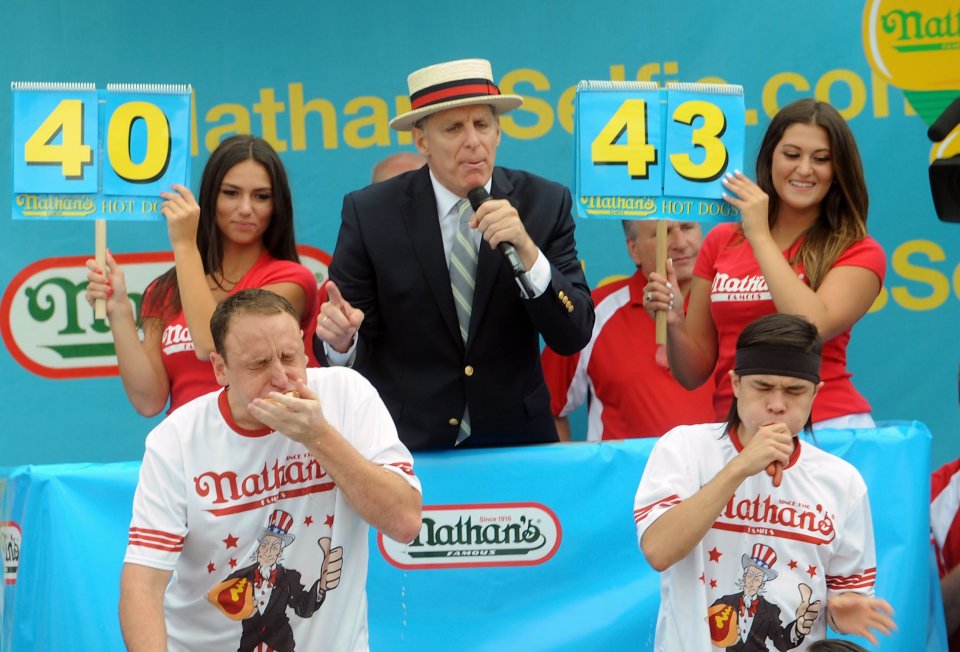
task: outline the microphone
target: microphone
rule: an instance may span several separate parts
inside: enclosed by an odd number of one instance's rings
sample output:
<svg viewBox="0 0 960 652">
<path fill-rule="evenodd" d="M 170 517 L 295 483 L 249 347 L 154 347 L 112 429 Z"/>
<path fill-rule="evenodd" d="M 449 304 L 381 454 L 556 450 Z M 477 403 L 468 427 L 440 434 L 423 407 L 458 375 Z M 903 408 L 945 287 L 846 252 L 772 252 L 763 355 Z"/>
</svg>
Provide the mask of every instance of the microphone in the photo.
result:
<svg viewBox="0 0 960 652">
<path fill-rule="evenodd" d="M 497 247 L 512 270 L 515 277 L 529 300 L 536 296 L 536 290 L 527 275 L 527 271 L 521 261 L 514 245 L 508 242 L 500 242 Z M 466 194 L 474 211 L 478 211 L 479 206 L 492 198 L 485 188 L 481 186 L 472 189 Z"/>
<path fill-rule="evenodd" d="M 960 97 L 957 97 L 930 126 L 927 133 L 930 140 L 936 142 L 942 141 L 960 122 Z"/>
</svg>

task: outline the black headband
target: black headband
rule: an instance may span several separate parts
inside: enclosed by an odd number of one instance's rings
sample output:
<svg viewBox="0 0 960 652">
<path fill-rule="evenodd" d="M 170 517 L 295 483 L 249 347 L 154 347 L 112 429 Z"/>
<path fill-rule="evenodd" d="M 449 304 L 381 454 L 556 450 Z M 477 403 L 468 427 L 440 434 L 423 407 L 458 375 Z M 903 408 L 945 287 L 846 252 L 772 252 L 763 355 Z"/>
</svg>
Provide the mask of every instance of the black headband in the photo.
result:
<svg viewBox="0 0 960 652">
<path fill-rule="evenodd" d="M 808 380 L 816 384 L 820 382 L 821 355 L 817 353 L 801 351 L 793 348 L 786 348 L 760 345 L 740 348 L 736 351 L 734 373 L 740 376 L 764 374 L 794 377 Z"/>
</svg>

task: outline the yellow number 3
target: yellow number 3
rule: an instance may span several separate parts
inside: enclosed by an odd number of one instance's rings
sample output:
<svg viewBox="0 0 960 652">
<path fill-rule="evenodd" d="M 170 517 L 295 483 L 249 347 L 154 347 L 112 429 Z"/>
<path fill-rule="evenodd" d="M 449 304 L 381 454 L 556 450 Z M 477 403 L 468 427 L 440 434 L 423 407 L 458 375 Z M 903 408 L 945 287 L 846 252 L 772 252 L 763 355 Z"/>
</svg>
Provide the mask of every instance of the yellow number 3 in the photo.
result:
<svg viewBox="0 0 960 652">
<path fill-rule="evenodd" d="M 65 99 L 53 110 L 25 143 L 24 160 L 29 165 L 60 164 L 64 177 L 74 179 L 82 178 L 84 166 L 92 163 L 92 147 L 83 143 L 83 101 L 76 99 Z M 58 134 L 61 134 L 61 144 L 52 144 Z"/>
<path fill-rule="evenodd" d="M 688 153 L 676 153 L 669 156 L 673 168 L 680 176 L 690 181 L 699 182 L 713 181 L 720 177 L 727 168 L 728 162 L 728 152 L 720 137 L 725 133 L 727 126 L 726 116 L 718 106 L 705 101 L 693 100 L 679 105 L 673 115 L 674 121 L 689 125 L 692 125 L 696 117 L 702 117 L 704 121 L 703 125 L 692 132 L 691 140 L 694 146 L 703 149 L 705 156 L 702 162 L 698 164 L 693 163 Z"/>
</svg>

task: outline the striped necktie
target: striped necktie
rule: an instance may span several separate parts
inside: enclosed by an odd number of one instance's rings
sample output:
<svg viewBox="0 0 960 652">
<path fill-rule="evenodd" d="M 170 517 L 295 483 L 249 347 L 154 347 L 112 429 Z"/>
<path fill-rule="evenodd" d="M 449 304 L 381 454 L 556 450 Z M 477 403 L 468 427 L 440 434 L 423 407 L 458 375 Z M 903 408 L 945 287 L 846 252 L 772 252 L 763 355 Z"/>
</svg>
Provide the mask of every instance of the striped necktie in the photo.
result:
<svg viewBox="0 0 960 652">
<path fill-rule="evenodd" d="M 468 339 L 478 257 L 478 252 L 470 233 L 469 223 L 474 213 L 468 199 L 461 199 L 456 206 L 459 213 L 459 224 L 451 250 L 450 269 L 451 286 L 459 324 L 459 330 L 464 342 Z M 469 413 L 465 405 L 456 444 L 461 444 L 470 434 Z"/>
</svg>

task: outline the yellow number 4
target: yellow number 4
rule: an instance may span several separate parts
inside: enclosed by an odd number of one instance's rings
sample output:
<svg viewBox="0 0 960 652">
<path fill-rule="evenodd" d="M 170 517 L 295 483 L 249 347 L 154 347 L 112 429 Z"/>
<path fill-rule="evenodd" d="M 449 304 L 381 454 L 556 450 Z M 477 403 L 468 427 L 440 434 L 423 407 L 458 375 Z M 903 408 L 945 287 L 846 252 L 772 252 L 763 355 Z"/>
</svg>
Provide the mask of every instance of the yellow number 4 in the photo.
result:
<svg viewBox="0 0 960 652">
<path fill-rule="evenodd" d="M 83 166 L 91 164 L 93 159 L 91 146 L 83 144 L 83 102 L 78 99 L 66 99 L 61 101 L 25 143 L 24 159 L 27 165 L 60 164 L 64 177 L 76 179 L 83 177 Z M 58 134 L 62 134 L 61 144 L 52 144 Z"/>
<path fill-rule="evenodd" d="M 591 151 L 592 160 L 595 165 L 604 164 L 626 164 L 629 175 L 634 178 L 645 179 L 649 177 L 649 166 L 657 164 L 657 150 L 655 146 L 648 143 L 647 116 L 647 103 L 640 99 L 626 99 L 592 142 Z M 626 132 L 626 144 L 617 143 Z"/>
</svg>

